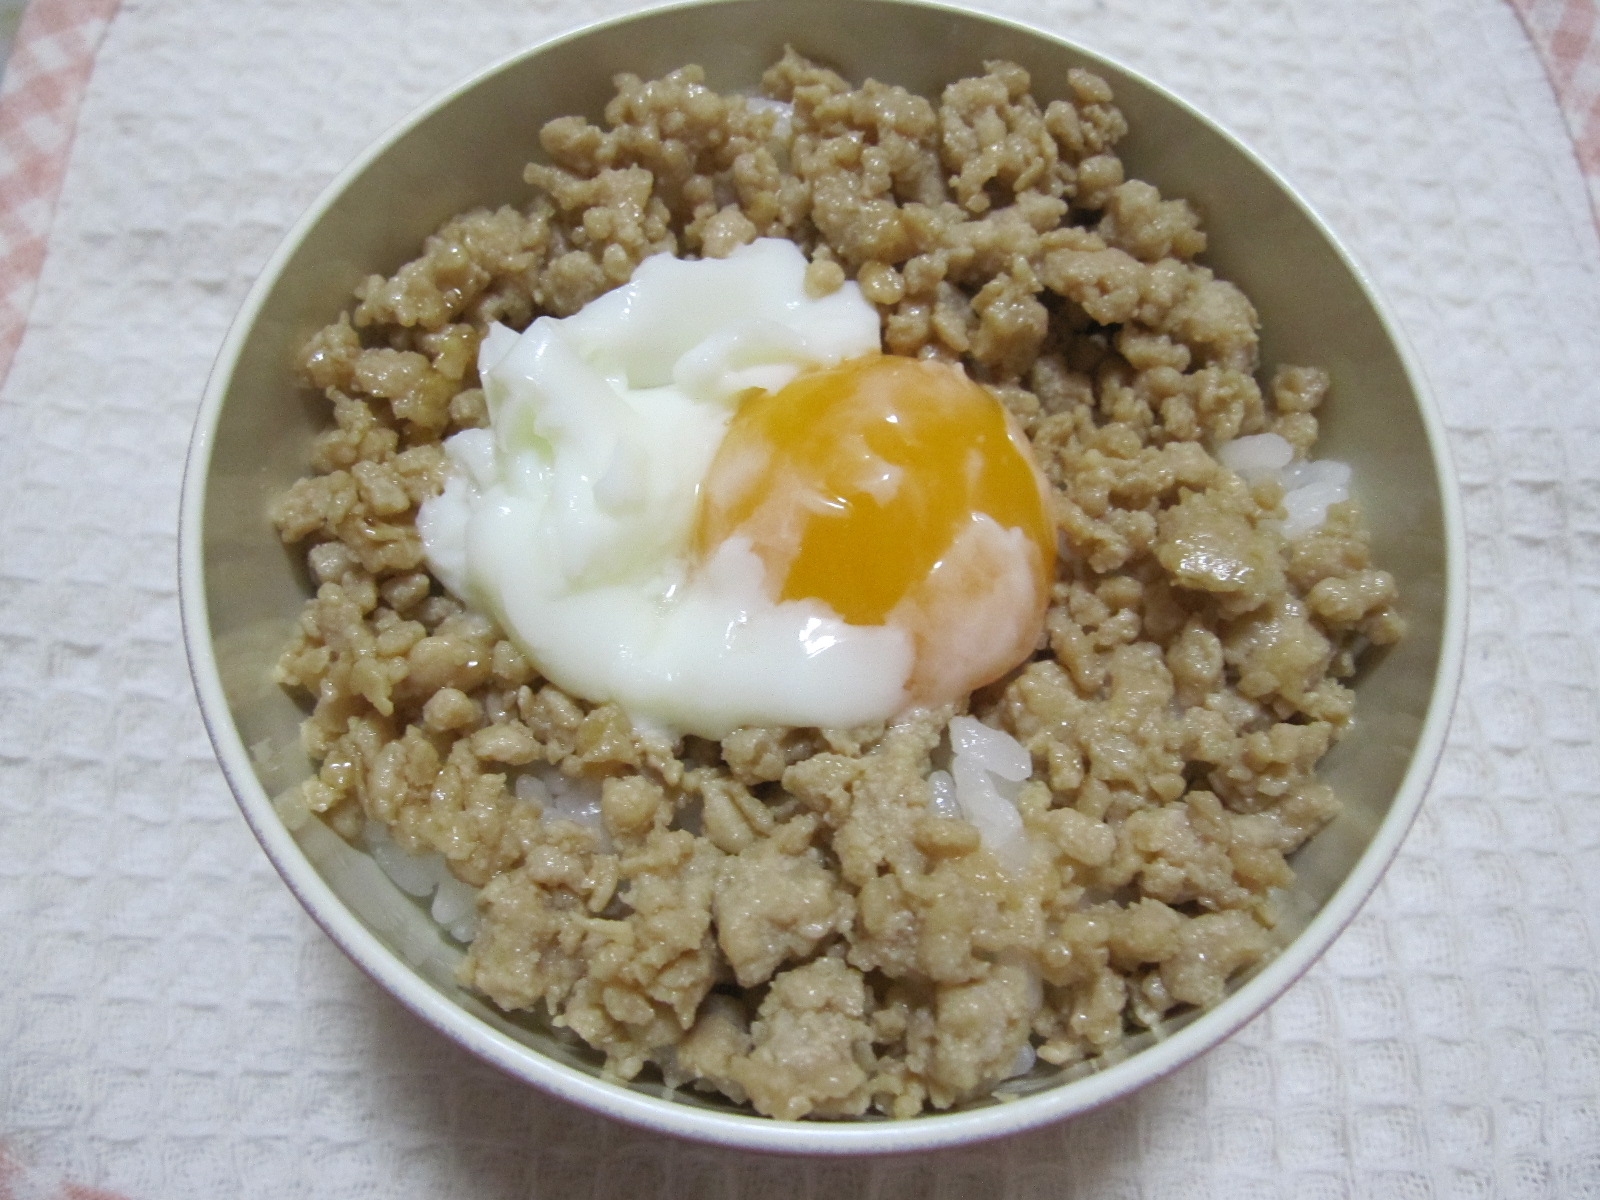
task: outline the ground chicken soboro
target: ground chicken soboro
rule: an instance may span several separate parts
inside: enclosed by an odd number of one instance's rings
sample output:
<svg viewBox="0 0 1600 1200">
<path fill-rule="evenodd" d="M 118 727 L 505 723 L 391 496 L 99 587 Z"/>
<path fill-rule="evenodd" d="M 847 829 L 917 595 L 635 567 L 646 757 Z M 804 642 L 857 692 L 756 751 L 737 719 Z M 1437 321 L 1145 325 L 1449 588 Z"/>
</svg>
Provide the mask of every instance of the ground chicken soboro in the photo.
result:
<svg viewBox="0 0 1600 1200">
<path fill-rule="evenodd" d="M 1242 292 L 1193 261 L 1206 245 L 1195 210 L 1124 174 L 1113 148 L 1126 127 L 1104 81 L 1074 70 L 1066 99 L 1039 106 L 1023 69 L 999 61 L 932 100 L 872 81 L 858 88 L 791 53 L 765 74 L 766 104 L 710 92 L 693 66 L 651 83 L 623 75 L 602 127 L 573 116 L 546 125 L 528 204 L 453 218 L 393 277 L 368 279 L 352 312 L 311 339 L 304 375 L 331 399 L 334 423 L 274 515 L 286 542 L 305 542 L 317 586 L 279 676 L 316 699 L 304 736 L 320 768 L 299 799 L 347 837 L 378 821 L 407 849 L 443 853 L 457 877 L 481 888 L 480 925 L 460 977 L 507 1010 L 546 1010 L 630 1079 L 646 1068 L 779 1117 L 911 1114 L 984 1096 L 1029 1055 L 1065 1065 L 1103 1053 L 1176 1010 L 1215 1004 L 1229 980 L 1273 948 L 1271 892 L 1293 880 L 1284 858 L 1337 811 L 1313 768 L 1350 719 L 1356 654 L 1400 636 L 1392 578 L 1373 567 L 1355 504 L 1335 505 L 1322 528 L 1287 545 L 1276 527 L 1281 486 L 1247 483 L 1212 453 L 1238 435 L 1274 430 L 1303 452 L 1313 444 L 1327 377 L 1314 367 L 1280 366 L 1259 385 L 1255 312 Z M 951 712 L 918 713 L 885 729 L 742 729 L 719 743 L 639 734 L 616 705 L 593 705 L 550 686 L 486 617 L 464 610 L 425 573 L 415 508 L 442 485 L 441 437 L 487 419 L 473 364 L 485 326 L 573 313 L 659 252 L 717 257 L 761 235 L 793 238 L 813 259 L 807 284 L 822 293 L 852 278 L 879 309 L 888 352 L 956 361 L 1000 396 L 1024 427 L 1051 485 L 1063 552 L 1043 645 L 1030 662 L 970 699 L 973 714 L 1019 738 L 1036 764 L 1017 801 L 1032 845 L 1026 868 L 1008 876 L 966 822 L 934 815 L 927 778 Z M 599 785 L 601 828 L 556 818 L 517 794 L 517 776 L 550 768 Z"/>
</svg>

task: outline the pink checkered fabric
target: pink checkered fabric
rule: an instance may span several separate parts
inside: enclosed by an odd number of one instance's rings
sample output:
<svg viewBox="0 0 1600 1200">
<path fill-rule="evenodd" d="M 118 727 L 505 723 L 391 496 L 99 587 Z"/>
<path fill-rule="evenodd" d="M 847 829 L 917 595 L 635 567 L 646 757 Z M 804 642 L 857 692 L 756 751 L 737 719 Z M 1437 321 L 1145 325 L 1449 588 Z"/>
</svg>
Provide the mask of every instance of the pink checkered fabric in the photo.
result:
<svg viewBox="0 0 1600 1200">
<path fill-rule="evenodd" d="M 12 1152 L 4 1141 L 0 1141 L 0 1200 L 128 1200 L 124 1196 L 62 1178 L 55 1172 L 32 1165 Z"/>
<path fill-rule="evenodd" d="M 34 290 L 45 259 L 51 222 L 68 159 L 79 106 L 91 74 L 95 53 L 120 0 L 32 0 L 24 13 L 0 89 L 0 383 L 4 378 L 25 330 Z"/>
<path fill-rule="evenodd" d="M 1596 218 L 1600 223 L 1600 7 L 1595 0 L 1511 0 L 1543 61 L 1573 138 L 1579 164 L 1587 182 Z"/>
</svg>

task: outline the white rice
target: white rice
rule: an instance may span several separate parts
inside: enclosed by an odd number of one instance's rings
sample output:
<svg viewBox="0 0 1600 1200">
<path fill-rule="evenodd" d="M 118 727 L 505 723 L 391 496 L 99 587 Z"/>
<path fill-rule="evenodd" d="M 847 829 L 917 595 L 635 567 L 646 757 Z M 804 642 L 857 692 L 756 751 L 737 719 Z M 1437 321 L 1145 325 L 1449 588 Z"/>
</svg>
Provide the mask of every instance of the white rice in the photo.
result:
<svg viewBox="0 0 1600 1200">
<path fill-rule="evenodd" d="M 1032 776 L 1032 755 L 1011 736 L 965 715 L 952 718 L 948 730 L 952 754 L 949 776 L 953 782 L 955 806 L 960 814 L 945 811 L 949 801 L 941 797 L 941 784 L 934 783 L 934 806 L 941 815 L 960 815 L 977 828 L 984 845 L 994 854 L 1006 871 L 1018 872 L 1026 866 L 1029 854 L 1028 838 L 1015 802 L 1022 783 Z"/>
<path fill-rule="evenodd" d="M 938 816 L 953 819 L 963 819 L 963 813 L 957 798 L 955 781 L 950 773 L 944 770 L 935 770 L 927 777 L 932 791 L 932 807 Z"/>
<path fill-rule="evenodd" d="M 1030 778 L 1033 771 L 1032 755 L 1009 734 L 986 725 L 971 716 L 956 716 L 949 722 L 949 733 L 952 750 L 957 758 L 968 757 L 975 763 L 1004 780 L 1020 783 Z"/>
<path fill-rule="evenodd" d="M 1286 515 L 1281 527 L 1285 537 L 1293 541 L 1319 527 L 1325 522 L 1329 506 L 1349 499 L 1352 471 L 1348 464 L 1334 460 L 1295 460 L 1293 446 L 1278 434 L 1266 433 L 1238 438 L 1221 446 L 1217 454 L 1218 460 L 1252 484 L 1271 478 L 1277 479 L 1285 490 L 1283 504 Z"/>
<path fill-rule="evenodd" d="M 456 879 L 449 869 L 443 856 L 436 853 L 413 855 L 395 843 L 384 826 L 376 822 L 368 822 L 364 831 L 364 841 L 373 860 L 390 880 L 406 894 L 421 899 L 432 897 L 430 914 L 457 942 L 469 943 L 475 935 L 477 926 L 476 903 L 479 890 Z"/>
<path fill-rule="evenodd" d="M 1286 519 L 1283 526 L 1284 535 L 1292 540 L 1319 527 L 1325 522 L 1328 508 L 1332 505 L 1349 499 L 1352 471 L 1348 464 L 1331 460 L 1297 463 L 1284 473 Z"/>
<path fill-rule="evenodd" d="M 774 132 L 778 139 L 784 141 L 788 139 L 792 127 L 793 107 L 791 103 L 777 100 L 762 96 L 745 96 L 746 105 L 750 110 L 758 112 L 771 112 L 777 115 L 777 123 Z"/>
<path fill-rule="evenodd" d="M 460 941 L 469 942 L 476 926 L 476 903 L 479 890 L 457 879 L 446 870 L 441 878 L 432 903 L 431 912 L 433 919 L 446 928 Z M 467 932 L 465 937 L 458 929 Z"/>
<path fill-rule="evenodd" d="M 477 930 L 476 902 L 480 890 L 455 879 L 442 855 L 435 853 L 412 855 L 393 841 L 382 824 L 370 821 L 364 829 L 363 841 L 374 862 L 400 890 L 417 899 L 431 900 L 430 915 L 458 942 L 470 943 Z M 602 820 L 600 803 L 601 789 L 598 781 L 570 779 L 554 768 L 541 765 L 516 775 L 512 790 L 519 799 L 539 804 L 546 819 L 565 819 L 597 831 L 603 851 L 611 848 Z"/>
<path fill-rule="evenodd" d="M 599 837 L 601 851 L 610 852 L 611 844 L 603 823 L 601 808 L 601 784 L 598 780 L 570 778 L 552 766 L 540 764 L 515 777 L 513 792 L 519 799 L 538 802 L 546 819 L 567 820 L 593 830 Z"/>
<path fill-rule="evenodd" d="M 1025 1075 L 1033 1069 L 1037 1061 L 1037 1054 L 1031 1042 L 1025 1042 L 1019 1047 L 1017 1055 L 1007 1073 L 1006 1078 L 1013 1078 Z"/>
</svg>

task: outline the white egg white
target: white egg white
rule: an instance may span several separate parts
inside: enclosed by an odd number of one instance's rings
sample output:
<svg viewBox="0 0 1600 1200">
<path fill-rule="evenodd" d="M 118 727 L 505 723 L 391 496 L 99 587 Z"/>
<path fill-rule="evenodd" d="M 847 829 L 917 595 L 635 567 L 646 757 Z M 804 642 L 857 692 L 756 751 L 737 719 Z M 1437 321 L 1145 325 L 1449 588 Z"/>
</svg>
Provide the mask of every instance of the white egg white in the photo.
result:
<svg viewBox="0 0 1600 1200">
<path fill-rule="evenodd" d="M 462 432 L 445 443 L 451 470 L 443 494 L 423 505 L 418 522 L 431 570 L 457 596 L 494 615 L 548 679 L 590 702 L 617 701 L 636 718 L 673 731 L 719 737 L 744 724 L 847 726 L 887 718 L 904 706 L 913 655 L 911 637 L 899 628 L 850 626 L 820 601 L 776 602 L 760 560 L 745 540 L 732 537 L 695 571 L 689 561 L 698 490 L 739 400 L 753 388 L 777 390 L 799 373 L 879 350 L 878 316 L 852 283 L 821 299 L 805 294 L 805 256 L 787 240 L 762 239 L 720 260 L 683 261 L 663 254 L 641 263 L 632 281 L 565 319 L 542 317 L 521 334 L 496 326 L 481 346 L 479 362 L 492 428 Z"/>
</svg>

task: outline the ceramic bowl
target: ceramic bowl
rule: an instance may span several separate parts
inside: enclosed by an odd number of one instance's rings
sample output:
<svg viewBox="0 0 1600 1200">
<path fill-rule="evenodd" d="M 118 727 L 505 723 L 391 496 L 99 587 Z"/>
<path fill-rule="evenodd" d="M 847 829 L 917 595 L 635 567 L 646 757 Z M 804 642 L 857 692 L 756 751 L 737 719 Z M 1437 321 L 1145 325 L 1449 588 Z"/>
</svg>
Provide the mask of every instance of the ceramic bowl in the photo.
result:
<svg viewBox="0 0 1600 1200">
<path fill-rule="evenodd" d="M 1401 337 L 1360 268 L 1292 187 L 1237 140 L 1159 85 L 1091 51 L 1022 25 L 951 8 L 892 0 L 725 0 L 660 9 L 597 25 L 520 52 L 450 90 L 382 138 L 337 178 L 288 236 L 252 289 L 220 352 L 196 425 L 183 493 L 180 576 L 187 647 L 204 718 L 239 806 L 273 863 L 313 917 L 355 962 L 424 1021 L 516 1077 L 593 1111 L 670 1134 L 756 1150 L 837 1154 L 906 1151 L 971 1143 L 1068 1117 L 1128 1093 L 1214 1046 L 1260 1012 L 1324 951 L 1376 884 L 1417 811 L 1440 750 L 1463 651 L 1461 523 L 1439 422 Z M 1109 81 L 1133 131 L 1118 147 L 1130 174 L 1199 206 L 1210 238 L 1204 261 L 1248 292 L 1260 312 L 1262 361 L 1320 363 L 1334 379 L 1317 454 L 1350 462 L 1372 529 L 1375 558 L 1395 574 L 1411 624 L 1408 637 L 1361 673 L 1357 724 L 1324 763 L 1323 777 L 1342 795 L 1346 812 L 1295 857 L 1298 882 L 1285 900 L 1282 950 L 1209 1011 L 1172 1022 L 1113 1063 L 1044 1070 L 1007 1084 L 1005 1099 L 906 1121 L 776 1122 L 692 1093 L 603 1079 L 595 1056 L 528 1021 L 511 1020 L 454 982 L 460 950 L 372 864 L 314 819 L 289 830 L 272 803 L 311 771 L 296 734 L 303 710 L 269 678 L 309 588 L 297 553 L 285 550 L 266 516 L 270 501 L 303 472 L 326 406 L 297 385 L 293 363 L 304 338 L 345 309 L 357 280 L 396 269 L 448 215 L 527 198 L 520 175 L 545 120 L 574 112 L 598 119 L 618 71 L 649 77 L 695 61 L 718 89 L 751 89 L 787 43 L 857 80 L 870 76 L 927 94 L 999 57 L 1023 64 L 1042 103 L 1063 93 L 1069 67 L 1087 66 Z"/>
</svg>

